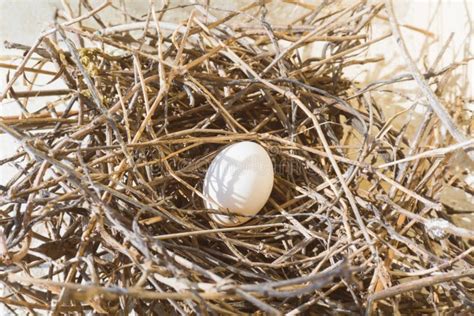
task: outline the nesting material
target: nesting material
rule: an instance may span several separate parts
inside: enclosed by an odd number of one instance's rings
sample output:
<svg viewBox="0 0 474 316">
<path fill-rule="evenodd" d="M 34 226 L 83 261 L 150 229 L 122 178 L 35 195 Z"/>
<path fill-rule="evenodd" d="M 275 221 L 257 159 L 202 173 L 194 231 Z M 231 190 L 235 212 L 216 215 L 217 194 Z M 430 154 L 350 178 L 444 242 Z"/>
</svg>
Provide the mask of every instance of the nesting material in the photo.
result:
<svg viewBox="0 0 474 316">
<path fill-rule="evenodd" d="M 410 80 L 416 84 L 410 74 L 363 86 L 345 77 L 347 67 L 363 67 L 381 60 L 366 52 L 372 44 L 390 40 L 391 33 L 372 38 L 371 25 L 376 16 L 388 16 L 384 4 L 359 2 L 341 8 L 330 1 L 321 6 L 303 5 L 301 1 L 288 1 L 287 6 L 302 6 L 306 11 L 289 25 L 272 25 L 264 19 L 272 7 L 260 0 L 236 11 L 222 11 L 195 4 L 188 20 L 181 23 L 164 22 L 169 11 L 189 8 L 171 5 L 151 10 L 149 15 L 135 18 L 106 1 L 101 7 L 85 7 L 80 17 L 59 23 L 30 49 L 13 42 L 8 45 L 25 50 L 24 63 L 11 72 L 0 99 L 18 100 L 26 111 L 21 117 L 1 117 L 0 130 L 16 138 L 22 146 L 16 154 L 0 162 L 16 166 L 18 173 L 1 190 L 0 279 L 5 289 L 0 300 L 7 308 L 41 311 L 154 314 L 233 314 L 261 312 L 272 314 L 309 312 L 313 314 L 378 312 L 408 314 L 467 311 L 472 300 L 472 232 L 448 222 L 451 210 L 439 202 L 439 194 L 446 184 L 464 192 L 473 192 L 458 173 L 453 173 L 448 161 L 456 155 L 470 159 L 463 151 L 474 143 L 436 137 L 446 121 L 430 111 L 418 122 L 407 120 L 398 129 L 393 123 L 398 117 L 385 117 L 383 109 L 370 93 L 398 93 L 397 82 Z M 206 205 L 203 184 L 210 162 L 227 146 L 246 141 L 261 145 L 270 157 L 274 170 L 273 193 L 259 213 L 248 215 L 241 225 L 227 227 L 216 223 L 230 213 Z M 129 22 L 110 26 L 99 18 L 102 10 L 115 10 Z M 62 79 L 67 87 L 61 90 L 35 85 L 35 75 L 50 76 L 52 82 Z M 48 96 L 58 96 L 37 112 L 28 112 L 29 102 Z M 31 89 L 20 91 L 10 89 L 13 82 L 27 78 Z M 325 45 L 322 54 L 303 56 L 316 42 Z M 421 74 L 433 87 L 444 72 Z M 82 25 L 86 18 L 97 22 L 97 28 Z M 41 71 L 44 64 L 55 65 L 57 71 Z"/>
</svg>

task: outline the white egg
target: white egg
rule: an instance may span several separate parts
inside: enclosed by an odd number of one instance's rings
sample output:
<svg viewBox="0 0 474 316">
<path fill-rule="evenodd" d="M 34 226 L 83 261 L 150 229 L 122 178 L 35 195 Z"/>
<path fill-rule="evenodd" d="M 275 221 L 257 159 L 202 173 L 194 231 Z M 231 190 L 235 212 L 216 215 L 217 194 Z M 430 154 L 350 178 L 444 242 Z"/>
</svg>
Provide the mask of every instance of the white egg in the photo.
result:
<svg viewBox="0 0 474 316">
<path fill-rule="evenodd" d="M 248 141 L 244 141 L 225 147 L 213 160 L 208 169 L 204 180 L 203 193 L 206 198 L 204 202 L 206 208 L 243 215 L 247 217 L 217 214 L 210 214 L 211 218 L 218 223 L 225 226 L 238 225 L 250 219 L 261 210 L 267 201 L 272 190 L 274 179 L 274 175 L 272 162 L 268 154 L 264 148 L 256 143 Z"/>
</svg>

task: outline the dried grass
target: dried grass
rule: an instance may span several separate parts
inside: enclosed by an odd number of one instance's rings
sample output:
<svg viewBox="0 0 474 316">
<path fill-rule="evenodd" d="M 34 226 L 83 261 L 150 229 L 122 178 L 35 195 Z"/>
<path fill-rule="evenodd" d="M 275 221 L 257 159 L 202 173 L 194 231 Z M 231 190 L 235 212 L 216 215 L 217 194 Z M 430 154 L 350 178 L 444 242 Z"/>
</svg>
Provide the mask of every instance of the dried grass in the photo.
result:
<svg viewBox="0 0 474 316">
<path fill-rule="evenodd" d="M 1 191 L 0 280 L 7 290 L 0 301 L 11 309 L 23 308 L 29 311 L 123 313 L 237 314 L 261 311 L 269 314 L 328 313 L 426 313 L 467 311 L 472 303 L 472 231 L 450 224 L 438 196 L 445 183 L 472 193 L 464 180 L 451 174 L 448 163 L 452 153 L 473 148 L 473 141 L 463 136 L 424 80 L 432 84 L 445 72 L 421 74 L 414 64 L 411 74 L 361 87 L 343 77 L 344 67 L 381 61 L 362 55 L 367 47 L 392 35 L 370 38 L 371 20 L 387 8 L 396 33 L 398 27 L 388 4 L 366 4 L 363 0 L 343 8 L 329 4 L 316 7 L 288 27 L 266 23 L 264 2 L 255 2 L 236 12 L 216 12 L 223 16 L 217 19 L 209 8 L 197 4 L 185 24 L 162 22 L 163 15 L 173 7 L 151 8 L 149 15 L 139 19 L 128 16 L 129 23 L 106 27 L 98 12 L 115 8 L 108 1 L 94 9 L 81 2 L 90 11 L 43 34 L 31 48 L 10 42 L 9 46 L 27 51 L 20 66 L 0 64 L 3 68 L 16 68 L 0 99 L 13 98 L 27 108 L 31 99 L 55 94 L 66 109 L 57 113 L 52 105 L 38 112 L 0 119 L 0 130 L 22 142 L 20 151 L 0 164 L 13 163 L 19 171 Z M 221 229 L 207 215 L 217 211 L 203 209 L 201 189 L 206 166 L 225 145 L 242 140 L 256 141 L 267 149 L 275 165 L 275 184 L 270 200 L 260 213 L 242 226 Z M 435 111 L 428 111 L 413 135 L 407 135 L 407 124 L 397 131 L 369 92 L 414 77 L 428 94 Z M 64 80 L 68 89 L 12 91 L 13 83 L 27 72 Z M 299 51 L 317 41 L 326 42 L 326 55 L 303 61 Z M 432 136 L 443 124 L 451 126 L 457 143 L 441 145 Z M 94 30 L 80 23 L 91 16 L 103 27 Z M 40 56 L 44 62 L 38 67 L 26 67 L 31 56 Z M 58 72 L 41 70 L 43 63 L 55 63 Z M 234 23 L 249 20 L 251 24 Z"/>
</svg>

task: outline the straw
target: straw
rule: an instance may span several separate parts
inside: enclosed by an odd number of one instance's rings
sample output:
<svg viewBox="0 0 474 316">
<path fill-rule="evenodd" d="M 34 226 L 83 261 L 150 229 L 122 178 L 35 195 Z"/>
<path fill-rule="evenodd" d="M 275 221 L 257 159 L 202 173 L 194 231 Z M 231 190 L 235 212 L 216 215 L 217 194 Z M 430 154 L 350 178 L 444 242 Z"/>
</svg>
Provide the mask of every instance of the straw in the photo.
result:
<svg viewBox="0 0 474 316">
<path fill-rule="evenodd" d="M 0 280 L 6 290 L 0 300 L 8 309 L 56 314 L 70 312 L 161 314 L 246 314 L 259 312 L 278 315 L 341 313 L 392 314 L 436 313 L 451 308 L 458 314 L 470 309 L 469 278 L 473 277 L 472 231 L 450 222 L 439 195 L 446 183 L 468 193 L 473 190 L 449 168 L 450 157 L 470 152 L 474 145 L 429 86 L 450 71 L 437 71 L 442 52 L 428 73 L 423 73 L 409 57 L 390 4 L 357 1 L 343 8 L 329 2 L 314 6 L 300 1 L 284 1 L 301 15 L 291 24 L 272 25 L 266 18 L 277 7 L 269 1 L 256 1 L 238 10 L 227 11 L 196 3 L 181 6 L 165 5 L 160 9 L 151 4 L 147 16 L 137 17 L 108 0 L 95 8 L 81 0 L 82 15 L 66 5 L 66 20 L 59 20 L 30 47 L 15 42 L 7 45 L 26 52 L 20 64 L 0 63 L 0 67 L 12 70 L 0 98 L 21 103 L 23 115 L 0 117 L 0 131 L 13 137 L 22 145 L 16 154 L 0 161 L 17 167 L 17 173 L 0 190 Z M 210 162 L 224 146 L 245 140 L 258 142 L 268 151 L 276 171 L 272 196 L 261 212 L 239 227 L 220 227 L 209 215 L 220 211 L 204 209 L 202 190 L 204 176 Z M 382 62 L 383 58 L 366 54 L 368 48 L 396 36 L 411 71 L 363 86 L 344 77 L 345 68 Z M 399 93 L 395 84 L 410 81 L 420 86 L 433 109 L 419 123 L 408 121 L 398 129 L 392 122 L 413 111 L 412 107 L 388 118 L 370 93 Z M 374 17 L 390 20 L 391 32 L 373 38 L 371 31 Z M 318 42 L 325 43 L 324 54 L 304 60 L 300 52 Z M 100 15 L 107 9 L 124 18 L 124 23 L 105 24 Z M 164 20 L 170 12 L 187 9 L 191 12 L 184 22 Z M 57 97 L 37 112 L 29 112 L 30 102 L 41 102 L 46 97 Z M 442 142 L 435 136 L 444 127 L 455 136 Z M 28 73 L 27 90 L 12 89 Z M 39 77 L 53 79 L 45 87 L 35 86 Z M 62 89 L 48 87 L 59 78 L 67 85 Z M 56 71 L 42 69 L 44 64 L 56 67 Z M 434 34 L 415 28 L 428 37 Z"/>
</svg>

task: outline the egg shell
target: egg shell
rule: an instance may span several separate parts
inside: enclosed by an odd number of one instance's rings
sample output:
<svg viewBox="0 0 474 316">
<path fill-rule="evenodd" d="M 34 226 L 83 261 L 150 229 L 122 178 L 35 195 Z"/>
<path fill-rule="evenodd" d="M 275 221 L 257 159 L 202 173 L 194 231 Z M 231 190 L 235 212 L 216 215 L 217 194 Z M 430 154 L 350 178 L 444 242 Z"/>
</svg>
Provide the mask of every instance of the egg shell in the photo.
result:
<svg viewBox="0 0 474 316">
<path fill-rule="evenodd" d="M 211 163 L 208 169 L 204 180 L 203 193 L 206 198 L 204 202 L 206 208 L 243 215 L 248 217 L 217 214 L 211 214 L 210 217 L 216 222 L 225 226 L 232 226 L 244 223 L 261 210 L 267 201 L 272 191 L 274 179 L 273 164 L 266 150 L 260 145 L 254 142 L 244 141 L 226 147 L 217 155 Z"/>
</svg>

